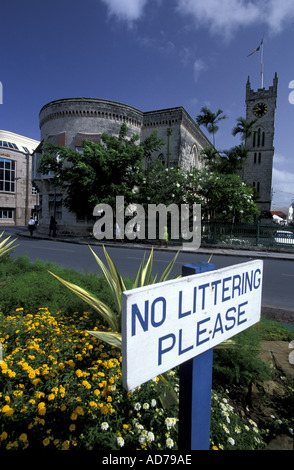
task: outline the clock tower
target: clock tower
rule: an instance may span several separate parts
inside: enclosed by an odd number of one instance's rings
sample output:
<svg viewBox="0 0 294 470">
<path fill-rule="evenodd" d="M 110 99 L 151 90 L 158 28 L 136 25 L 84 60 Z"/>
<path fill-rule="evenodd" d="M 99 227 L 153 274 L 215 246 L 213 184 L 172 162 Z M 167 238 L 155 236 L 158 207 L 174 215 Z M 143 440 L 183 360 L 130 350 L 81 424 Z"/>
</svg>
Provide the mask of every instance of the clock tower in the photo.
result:
<svg viewBox="0 0 294 470">
<path fill-rule="evenodd" d="M 272 179 L 272 174 L 274 150 L 274 127 L 277 92 L 278 78 L 276 73 L 273 80 L 273 85 L 269 89 L 261 88 L 256 91 L 252 90 L 249 77 L 246 86 L 246 119 L 250 121 L 257 119 L 253 127 L 253 133 L 250 137 L 246 139 L 246 146 L 249 150 L 247 159 L 242 172 L 242 178 L 255 188 L 257 195 L 257 205 L 261 212 L 266 211 L 270 211 L 271 205 Z"/>
</svg>

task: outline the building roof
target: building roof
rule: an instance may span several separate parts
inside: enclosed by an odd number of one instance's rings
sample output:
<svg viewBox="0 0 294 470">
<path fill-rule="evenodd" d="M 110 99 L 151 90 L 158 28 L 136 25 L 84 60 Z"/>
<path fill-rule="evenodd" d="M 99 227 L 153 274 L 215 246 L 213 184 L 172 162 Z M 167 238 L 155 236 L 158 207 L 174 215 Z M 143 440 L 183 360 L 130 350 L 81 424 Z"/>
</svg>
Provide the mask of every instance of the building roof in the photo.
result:
<svg viewBox="0 0 294 470">
<path fill-rule="evenodd" d="M 37 141 L 28 137 L 24 136 L 8 131 L 4 130 L 0 130 L 0 148 L 4 148 L 7 150 L 14 150 L 19 151 L 23 153 L 32 153 L 38 145 L 40 141 Z"/>
</svg>

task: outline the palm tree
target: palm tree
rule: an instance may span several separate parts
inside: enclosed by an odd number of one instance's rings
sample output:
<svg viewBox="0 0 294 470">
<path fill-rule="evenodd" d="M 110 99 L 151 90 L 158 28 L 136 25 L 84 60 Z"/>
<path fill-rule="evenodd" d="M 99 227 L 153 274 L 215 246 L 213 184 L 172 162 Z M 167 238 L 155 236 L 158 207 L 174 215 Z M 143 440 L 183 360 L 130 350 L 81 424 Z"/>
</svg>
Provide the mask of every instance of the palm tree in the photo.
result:
<svg viewBox="0 0 294 470">
<path fill-rule="evenodd" d="M 224 156 L 221 158 L 220 165 L 220 173 L 231 174 L 236 174 L 238 170 L 242 169 L 248 154 L 248 148 L 243 144 L 234 147 L 228 150 L 223 151 Z"/>
<path fill-rule="evenodd" d="M 241 140 L 246 141 L 247 138 L 251 137 L 254 131 L 253 130 L 253 125 L 256 123 L 257 119 L 254 119 L 250 121 L 240 116 L 237 120 L 237 125 L 233 128 L 232 133 L 233 136 L 236 136 L 238 133 L 241 134 Z"/>
<path fill-rule="evenodd" d="M 216 168 L 217 164 L 217 160 L 219 157 L 219 152 L 212 146 L 208 147 L 207 147 L 201 150 L 201 154 L 203 157 L 207 162 L 207 167 L 212 171 L 214 171 Z"/>
<path fill-rule="evenodd" d="M 206 107 L 202 107 L 201 111 L 202 115 L 200 114 L 196 117 L 196 121 L 199 126 L 204 125 L 208 131 L 209 133 L 213 134 L 213 146 L 215 146 L 215 134 L 218 130 L 219 128 L 216 124 L 222 120 L 227 119 L 226 115 L 220 116 L 223 112 L 223 110 L 219 109 L 215 114 Z"/>
</svg>

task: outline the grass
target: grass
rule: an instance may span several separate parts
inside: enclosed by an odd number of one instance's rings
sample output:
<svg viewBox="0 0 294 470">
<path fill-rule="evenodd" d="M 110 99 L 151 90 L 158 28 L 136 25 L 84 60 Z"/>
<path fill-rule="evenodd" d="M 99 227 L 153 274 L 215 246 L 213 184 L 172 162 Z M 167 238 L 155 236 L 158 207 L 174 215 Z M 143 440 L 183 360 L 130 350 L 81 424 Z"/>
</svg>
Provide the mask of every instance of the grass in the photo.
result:
<svg viewBox="0 0 294 470">
<path fill-rule="evenodd" d="M 121 381 L 121 356 L 118 350 L 87 334 L 86 330 L 105 327 L 99 320 L 96 314 L 85 308 L 86 304 L 49 274 L 48 270 L 67 280 L 93 292 L 107 304 L 112 304 L 112 298 L 105 280 L 97 274 L 83 274 L 76 271 L 61 268 L 55 264 L 38 261 L 31 264 L 26 256 L 15 259 L 8 257 L 0 261 L 0 341 L 3 346 L 3 360 L 0 366 L 0 449 L 57 449 L 88 450 L 93 449 L 160 450 L 177 449 L 178 409 L 164 409 L 159 400 L 162 389 L 157 377 L 128 394 L 123 388 Z M 289 385 L 282 400 L 275 399 L 273 405 L 278 414 L 270 424 L 252 419 L 248 398 L 248 391 L 251 386 L 272 376 L 258 356 L 260 340 L 290 341 L 293 337 L 292 330 L 276 322 L 264 320 L 235 338 L 241 349 L 214 351 L 214 386 L 212 398 L 211 449 L 262 449 L 271 437 L 281 431 L 291 433 L 291 406 L 294 388 Z M 169 385 L 178 393 L 178 375 L 176 369 L 166 374 Z"/>
</svg>

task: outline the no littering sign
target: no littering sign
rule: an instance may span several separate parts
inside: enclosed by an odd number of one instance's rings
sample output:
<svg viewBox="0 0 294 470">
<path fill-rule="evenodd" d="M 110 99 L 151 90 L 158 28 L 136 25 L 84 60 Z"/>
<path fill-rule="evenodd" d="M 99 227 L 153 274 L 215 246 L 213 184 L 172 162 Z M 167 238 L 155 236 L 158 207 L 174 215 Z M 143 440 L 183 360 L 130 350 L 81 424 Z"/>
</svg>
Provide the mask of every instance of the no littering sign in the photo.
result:
<svg viewBox="0 0 294 470">
<path fill-rule="evenodd" d="M 260 320 L 262 288 L 263 264 L 262 260 L 255 260 L 212 271 L 190 275 L 181 278 L 123 292 L 122 305 L 122 362 L 123 384 L 126 389 L 130 390 L 143 383 L 212 348 L 248 328 Z"/>
</svg>

